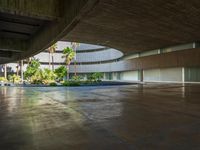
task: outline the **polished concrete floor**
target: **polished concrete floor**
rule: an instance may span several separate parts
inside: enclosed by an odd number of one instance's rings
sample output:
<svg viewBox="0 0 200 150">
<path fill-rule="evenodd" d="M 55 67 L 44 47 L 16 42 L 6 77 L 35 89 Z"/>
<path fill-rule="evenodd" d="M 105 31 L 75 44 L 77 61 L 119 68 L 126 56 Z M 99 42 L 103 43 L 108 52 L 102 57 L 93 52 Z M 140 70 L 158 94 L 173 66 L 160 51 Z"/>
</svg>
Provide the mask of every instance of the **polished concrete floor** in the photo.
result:
<svg viewBox="0 0 200 150">
<path fill-rule="evenodd" d="M 200 84 L 189 85 L 175 84 L 148 84 L 146 85 L 108 86 L 100 87 L 31 87 L 0 87 L 0 150 L 136 150 L 200 150 Z"/>
</svg>

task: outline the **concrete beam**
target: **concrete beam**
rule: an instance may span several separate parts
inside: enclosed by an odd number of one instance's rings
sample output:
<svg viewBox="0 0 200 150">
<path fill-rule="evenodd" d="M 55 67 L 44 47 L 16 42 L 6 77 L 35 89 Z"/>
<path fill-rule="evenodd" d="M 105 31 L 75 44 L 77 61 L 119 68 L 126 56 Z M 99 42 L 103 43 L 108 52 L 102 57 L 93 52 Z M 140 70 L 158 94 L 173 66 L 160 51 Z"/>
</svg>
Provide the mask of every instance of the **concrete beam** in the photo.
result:
<svg viewBox="0 0 200 150">
<path fill-rule="evenodd" d="M 2 13 L 6 13 L 23 16 L 45 20 L 51 20 L 58 19 L 60 16 L 60 12 L 61 8 L 60 3 L 61 0 L 0 0 L 0 12 Z"/>
<path fill-rule="evenodd" d="M 27 46 L 26 41 L 22 40 L 14 39 L 9 38 L 11 39 L 5 38 L 0 38 L 0 50 L 5 52 L 8 51 L 20 52 L 24 52 L 27 48 Z"/>
<path fill-rule="evenodd" d="M 34 55 L 41 51 L 45 50 L 47 48 L 59 40 L 64 36 L 68 34 L 77 24 L 81 18 L 83 16 L 94 7 L 98 0 L 83 0 L 79 1 L 69 0 L 67 1 L 63 1 L 63 11 L 62 13 L 63 15 L 59 22 L 53 22 L 46 26 L 37 34 L 32 38 L 29 41 L 28 46 L 29 44 L 29 49 L 23 55 L 23 57 L 29 57 L 31 52 L 33 56 Z"/>
<path fill-rule="evenodd" d="M 6 58 L 11 58 L 12 56 L 12 52 L 10 51 L 4 51 L 0 50 L 0 58 L 3 58 L 1 57 Z"/>
</svg>

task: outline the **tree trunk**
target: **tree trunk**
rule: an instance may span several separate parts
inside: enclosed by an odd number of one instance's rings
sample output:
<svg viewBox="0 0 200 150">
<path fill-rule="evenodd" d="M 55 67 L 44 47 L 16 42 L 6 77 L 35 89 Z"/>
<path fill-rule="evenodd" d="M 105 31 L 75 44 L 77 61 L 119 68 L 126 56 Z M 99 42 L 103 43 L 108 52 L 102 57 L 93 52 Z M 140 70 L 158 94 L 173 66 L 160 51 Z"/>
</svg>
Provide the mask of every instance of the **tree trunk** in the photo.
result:
<svg viewBox="0 0 200 150">
<path fill-rule="evenodd" d="M 51 63 L 50 60 L 51 62 L 50 57 L 50 51 L 49 53 L 49 70 L 51 67 Z"/>
<path fill-rule="evenodd" d="M 67 65 L 67 81 L 69 81 L 69 65 Z"/>
<path fill-rule="evenodd" d="M 18 61 L 17 67 L 15 68 L 17 68 L 16 73 L 18 77 L 19 74 L 19 63 Z"/>
<path fill-rule="evenodd" d="M 54 71 L 54 57 L 52 53 L 52 71 Z"/>
<path fill-rule="evenodd" d="M 23 71 L 23 60 L 21 60 L 21 64 L 20 68 L 21 72 L 21 78 L 22 84 L 24 80 Z"/>
<path fill-rule="evenodd" d="M 77 70 L 76 61 L 75 59 L 74 66 L 75 74 L 73 75 L 77 76 Z"/>
<path fill-rule="evenodd" d="M 7 64 L 5 64 L 4 67 L 4 76 L 6 80 L 7 78 Z"/>
</svg>

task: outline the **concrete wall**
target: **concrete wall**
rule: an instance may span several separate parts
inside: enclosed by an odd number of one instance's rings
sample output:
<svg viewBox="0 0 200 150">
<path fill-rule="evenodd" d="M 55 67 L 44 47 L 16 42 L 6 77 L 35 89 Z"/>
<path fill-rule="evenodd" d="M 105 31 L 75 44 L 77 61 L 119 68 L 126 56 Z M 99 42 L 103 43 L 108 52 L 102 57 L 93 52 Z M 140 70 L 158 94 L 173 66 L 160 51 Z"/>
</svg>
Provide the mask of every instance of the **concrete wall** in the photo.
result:
<svg viewBox="0 0 200 150">
<path fill-rule="evenodd" d="M 156 69 L 144 70 L 144 81 L 153 82 L 182 82 L 183 78 L 182 72 L 182 68 L 165 68 L 163 69 Z"/>
<path fill-rule="evenodd" d="M 102 47 L 103 46 L 98 46 L 87 44 L 79 44 L 83 47 L 81 48 L 85 48 L 84 50 L 86 50 L 86 48 L 97 48 L 97 47 L 104 48 L 103 50 L 83 52 L 79 53 L 79 52 L 76 53 L 76 62 L 79 63 L 83 63 L 85 62 L 89 64 L 92 63 L 96 62 L 98 63 L 106 61 L 110 61 L 113 60 L 113 61 L 122 57 L 123 55 L 123 53 L 115 49 Z M 67 47 L 71 47 L 70 43 L 68 42 L 63 42 L 59 41 L 57 44 L 56 52 L 53 55 L 55 64 L 56 63 L 63 63 L 65 62 L 65 58 L 62 58 L 63 54 L 62 55 L 62 50 Z M 51 54 L 50 56 L 48 52 L 43 52 L 33 56 L 37 59 L 39 59 L 39 61 L 43 63 L 47 63 L 48 64 L 50 58 L 50 63 L 52 59 Z M 73 63 L 75 60 L 72 60 Z M 91 49 L 87 49 L 89 50 Z"/>
<path fill-rule="evenodd" d="M 195 67 L 191 67 L 189 68 L 185 68 L 185 82 L 200 82 L 200 68 Z"/>
<path fill-rule="evenodd" d="M 88 44 L 80 43 L 76 50 L 78 51 L 82 51 L 93 50 L 97 49 L 106 48 L 103 46 L 95 45 L 91 44 Z"/>
<path fill-rule="evenodd" d="M 125 72 L 121 72 L 120 77 L 121 80 L 128 81 L 138 81 L 139 79 L 138 75 L 139 77 L 138 71 L 127 71 Z"/>
<path fill-rule="evenodd" d="M 123 53 L 117 50 L 113 49 L 108 49 L 104 50 L 91 52 L 79 53 L 76 54 L 76 58 L 77 62 L 100 62 L 117 59 L 123 56 Z"/>
</svg>

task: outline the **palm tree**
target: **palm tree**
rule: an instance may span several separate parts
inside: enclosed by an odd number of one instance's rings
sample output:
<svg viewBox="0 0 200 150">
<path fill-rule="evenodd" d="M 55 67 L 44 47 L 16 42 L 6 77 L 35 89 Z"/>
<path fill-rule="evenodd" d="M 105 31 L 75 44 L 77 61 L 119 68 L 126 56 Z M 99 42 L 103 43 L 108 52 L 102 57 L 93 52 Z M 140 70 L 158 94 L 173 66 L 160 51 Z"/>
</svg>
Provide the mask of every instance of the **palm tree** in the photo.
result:
<svg viewBox="0 0 200 150">
<path fill-rule="evenodd" d="M 55 44 L 54 44 L 48 48 L 49 56 L 49 70 L 50 68 L 50 64 L 51 66 L 50 60 L 50 56 L 52 60 L 52 70 L 54 70 L 54 54 L 56 50 L 57 46 L 56 42 Z"/>
<path fill-rule="evenodd" d="M 74 63 L 75 75 L 74 73 L 75 77 L 77 75 L 77 71 L 75 70 L 77 70 L 76 65 L 76 51 L 77 47 L 81 44 L 75 42 L 71 42 L 72 48 L 74 51 L 75 52 Z"/>
<path fill-rule="evenodd" d="M 7 78 L 7 64 L 4 64 L 4 76 L 6 80 Z"/>
<path fill-rule="evenodd" d="M 24 78 L 23 71 L 23 67 L 24 63 L 23 60 L 21 60 L 20 65 L 21 76 L 21 80 L 23 84 Z"/>
<path fill-rule="evenodd" d="M 20 62 L 18 62 L 16 68 L 16 73 L 18 77 L 19 75 L 19 70 Z"/>
<path fill-rule="evenodd" d="M 72 60 L 75 56 L 75 53 L 73 49 L 69 47 L 65 47 L 67 48 L 63 49 L 63 54 L 62 58 L 65 58 L 65 60 L 67 71 L 67 80 L 69 80 L 69 70 L 70 64 Z"/>
<path fill-rule="evenodd" d="M 26 58 L 24 61 L 28 66 L 29 64 L 30 63 L 32 58 L 30 57 Z"/>
</svg>

